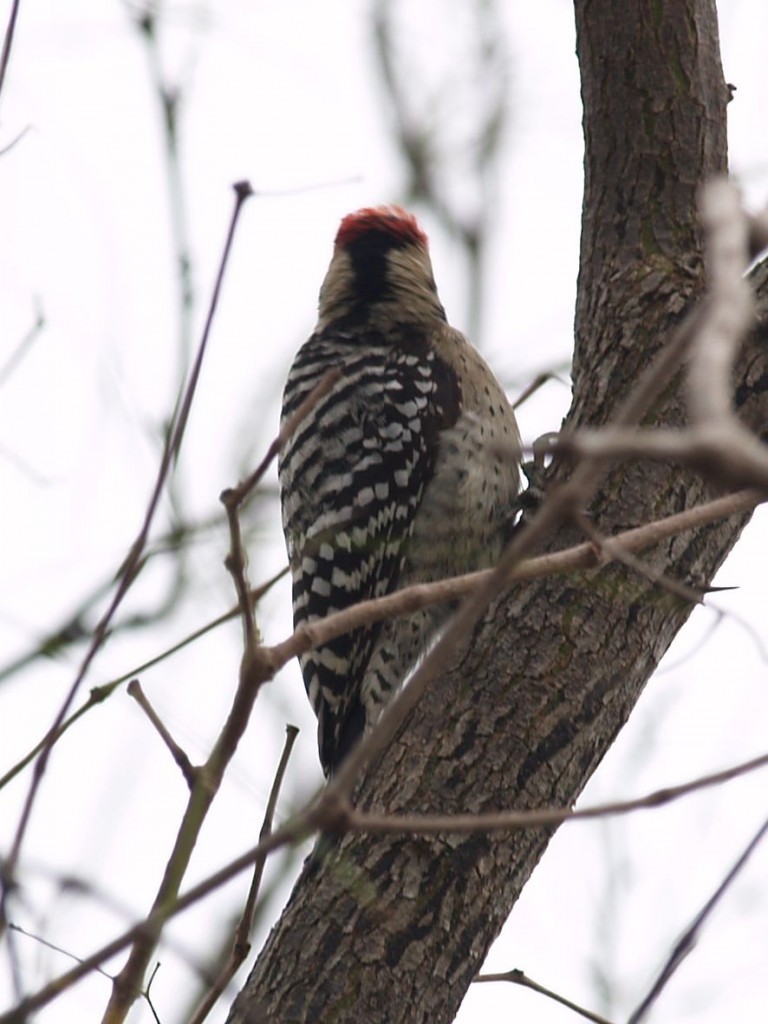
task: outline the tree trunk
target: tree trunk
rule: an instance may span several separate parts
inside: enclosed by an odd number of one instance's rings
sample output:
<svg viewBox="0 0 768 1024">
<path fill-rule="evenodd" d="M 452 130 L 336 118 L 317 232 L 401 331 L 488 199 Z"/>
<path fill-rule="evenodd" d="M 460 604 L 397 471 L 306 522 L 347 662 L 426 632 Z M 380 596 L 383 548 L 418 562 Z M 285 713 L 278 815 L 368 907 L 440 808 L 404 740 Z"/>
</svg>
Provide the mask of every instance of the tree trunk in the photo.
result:
<svg viewBox="0 0 768 1024">
<path fill-rule="evenodd" d="M 726 169 L 726 89 L 720 65 L 714 1 L 576 0 L 586 145 L 584 214 L 577 309 L 572 424 L 604 424 L 703 285 L 695 195 L 700 182 Z M 614 566 L 513 587 L 477 627 L 466 652 L 449 674 L 434 683 L 385 755 L 370 768 L 357 794 L 357 804 L 377 811 L 468 812 L 572 804 L 623 725 L 657 663 L 688 616 L 691 607 L 628 570 Z M 502 834 L 370 837 L 350 834 L 336 844 L 319 868 L 306 867 L 231 1013 L 230 1022 L 451 1022 L 470 984 L 548 842 L 553 830 L 529 829 Z M 634 462 L 613 470 L 591 506 L 596 526 L 607 532 L 640 524 L 711 498 L 712 486 L 676 465 Z M 707 584 L 739 536 L 745 520 L 736 518 L 664 543 L 645 556 L 653 567 L 698 587 Z M 754 339 L 745 350 L 736 400 L 751 423 L 765 422 L 768 401 L 761 395 L 766 362 Z M 664 390 L 647 423 L 683 423 L 684 399 L 678 379 Z M 558 548 L 572 538 L 564 532 L 550 544 Z"/>
</svg>

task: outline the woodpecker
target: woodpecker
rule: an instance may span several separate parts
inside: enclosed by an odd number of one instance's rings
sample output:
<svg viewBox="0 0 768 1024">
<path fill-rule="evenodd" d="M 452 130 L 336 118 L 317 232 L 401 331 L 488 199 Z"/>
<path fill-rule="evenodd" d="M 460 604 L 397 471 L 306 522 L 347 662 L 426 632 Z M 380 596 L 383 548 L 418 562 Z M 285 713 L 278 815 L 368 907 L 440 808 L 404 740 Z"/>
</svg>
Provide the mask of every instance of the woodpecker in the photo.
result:
<svg viewBox="0 0 768 1024">
<path fill-rule="evenodd" d="M 333 366 L 340 368 L 341 376 L 288 438 L 279 457 L 282 518 L 293 583 L 293 615 L 297 626 L 413 583 L 431 581 L 494 565 L 509 534 L 519 489 L 519 436 L 513 411 L 487 363 L 461 333 L 449 326 L 434 283 L 426 236 L 413 215 L 393 205 L 358 210 L 341 220 L 329 269 L 321 287 L 317 328 L 295 356 L 283 395 L 283 424 Z M 317 719 L 320 760 L 326 777 L 332 774 L 425 653 L 450 611 L 436 605 L 406 617 L 357 629 L 301 656 L 304 683 Z"/>
</svg>

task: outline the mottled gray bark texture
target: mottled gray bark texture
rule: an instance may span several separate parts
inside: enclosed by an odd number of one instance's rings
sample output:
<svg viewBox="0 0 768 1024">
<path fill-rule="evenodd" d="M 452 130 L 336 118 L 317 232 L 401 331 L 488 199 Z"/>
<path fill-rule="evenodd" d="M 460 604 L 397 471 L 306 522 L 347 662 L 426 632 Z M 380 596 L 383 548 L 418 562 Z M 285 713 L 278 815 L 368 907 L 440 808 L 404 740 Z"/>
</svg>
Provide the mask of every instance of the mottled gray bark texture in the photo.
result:
<svg viewBox="0 0 768 1024">
<path fill-rule="evenodd" d="M 586 145 L 584 217 L 576 320 L 575 391 L 569 423 L 601 424 L 608 420 L 618 399 L 625 395 L 703 285 L 695 197 L 700 182 L 726 168 L 726 90 L 720 65 L 714 0 L 624 0 L 576 0 Z M 601 570 L 514 587 L 477 628 L 467 652 L 451 672 L 435 682 L 382 760 L 370 767 L 357 802 L 370 809 L 446 812 L 571 805 L 625 722 L 650 675 L 690 612 L 690 607 L 632 572 L 611 564 Z M 552 834 L 540 829 L 500 835 L 457 835 L 435 838 L 346 836 L 316 870 L 305 869 L 231 1013 L 231 1022 L 360 1022 L 383 1024 L 450 1021 Z M 612 472 L 592 504 L 595 524 L 607 533 L 681 510 L 714 495 L 712 485 L 678 466 L 642 462 L 623 465 Z M 736 519 L 670 540 L 646 556 L 651 566 L 696 586 L 705 586 L 737 539 L 745 522 Z M 739 370 L 734 399 L 750 425 L 766 422 L 765 329 L 748 343 Z M 679 378 L 666 386 L 648 418 L 649 424 L 681 424 L 685 417 L 683 391 Z M 571 538 L 563 533 L 550 546 L 561 546 Z"/>
</svg>

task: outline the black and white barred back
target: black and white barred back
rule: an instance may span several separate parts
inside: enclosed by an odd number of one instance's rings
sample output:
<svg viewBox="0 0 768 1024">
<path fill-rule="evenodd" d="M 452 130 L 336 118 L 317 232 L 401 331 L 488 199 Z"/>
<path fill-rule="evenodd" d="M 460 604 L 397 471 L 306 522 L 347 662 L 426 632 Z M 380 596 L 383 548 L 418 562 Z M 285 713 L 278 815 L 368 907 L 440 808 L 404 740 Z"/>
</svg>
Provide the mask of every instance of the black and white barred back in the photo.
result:
<svg viewBox="0 0 768 1024">
<path fill-rule="evenodd" d="M 407 331 L 400 347 L 370 332 L 329 330 L 313 335 L 297 354 L 284 394 L 283 418 L 290 416 L 333 365 L 341 367 L 342 377 L 285 444 L 280 461 L 283 519 L 293 578 L 294 624 L 316 620 L 365 600 L 390 593 L 398 586 L 406 556 L 406 546 L 426 484 L 435 468 L 438 433 L 457 417 L 459 396 L 456 380 L 433 351 Z M 328 773 L 362 734 L 367 719 L 360 686 L 381 630 L 381 625 L 357 629 L 300 658 L 306 689 L 318 720 L 320 757 Z"/>
<path fill-rule="evenodd" d="M 342 220 L 330 267 L 321 291 L 318 328 L 296 355 L 286 386 L 282 414 L 284 423 L 332 367 L 339 367 L 342 375 L 286 441 L 279 462 L 283 523 L 293 581 L 294 624 L 308 623 L 411 583 L 428 581 L 494 564 L 508 532 L 519 484 L 519 440 L 513 412 L 491 370 L 463 336 L 448 325 L 436 292 L 424 234 L 413 217 L 395 207 L 362 210 Z M 301 656 L 304 683 L 317 718 L 320 760 L 328 776 L 380 714 L 383 706 L 426 650 L 447 614 L 444 608 L 431 608 L 388 622 L 359 628 Z"/>
</svg>

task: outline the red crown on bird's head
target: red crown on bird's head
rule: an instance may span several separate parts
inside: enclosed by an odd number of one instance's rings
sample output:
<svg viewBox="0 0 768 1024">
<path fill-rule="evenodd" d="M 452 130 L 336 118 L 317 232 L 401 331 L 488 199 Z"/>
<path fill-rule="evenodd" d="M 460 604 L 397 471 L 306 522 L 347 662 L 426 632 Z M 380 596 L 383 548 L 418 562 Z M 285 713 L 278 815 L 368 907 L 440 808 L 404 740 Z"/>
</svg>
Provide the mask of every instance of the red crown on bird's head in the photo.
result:
<svg viewBox="0 0 768 1024">
<path fill-rule="evenodd" d="M 336 245 L 342 247 L 347 246 L 370 232 L 381 232 L 389 235 L 402 244 L 414 244 L 426 248 L 428 243 L 427 237 L 414 215 L 396 205 L 382 205 L 374 207 L 366 207 L 345 216 L 342 220 L 336 236 Z"/>
</svg>

